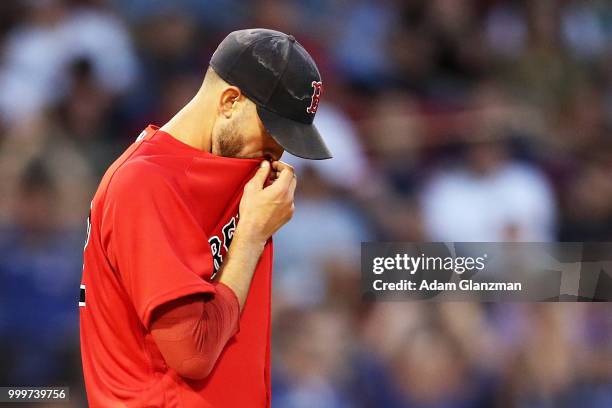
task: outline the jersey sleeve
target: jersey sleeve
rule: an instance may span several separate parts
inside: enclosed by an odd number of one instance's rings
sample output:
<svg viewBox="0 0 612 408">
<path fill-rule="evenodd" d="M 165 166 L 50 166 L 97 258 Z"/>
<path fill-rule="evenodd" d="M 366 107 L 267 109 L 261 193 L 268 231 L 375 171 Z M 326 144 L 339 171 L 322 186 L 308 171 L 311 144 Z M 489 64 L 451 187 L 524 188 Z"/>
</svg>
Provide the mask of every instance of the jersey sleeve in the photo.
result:
<svg viewBox="0 0 612 408">
<path fill-rule="evenodd" d="M 201 277 L 211 275 L 213 270 L 212 256 L 206 235 L 194 218 L 188 198 L 176 181 L 157 166 L 143 161 L 128 162 L 118 170 L 108 188 L 101 225 L 104 246 L 109 260 L 122 282 L 144 327 L 149 329 L 152 312 L 157 307 L 176 298 L 198 293 L 215 294 L 215 286 Z"/>
</svg>

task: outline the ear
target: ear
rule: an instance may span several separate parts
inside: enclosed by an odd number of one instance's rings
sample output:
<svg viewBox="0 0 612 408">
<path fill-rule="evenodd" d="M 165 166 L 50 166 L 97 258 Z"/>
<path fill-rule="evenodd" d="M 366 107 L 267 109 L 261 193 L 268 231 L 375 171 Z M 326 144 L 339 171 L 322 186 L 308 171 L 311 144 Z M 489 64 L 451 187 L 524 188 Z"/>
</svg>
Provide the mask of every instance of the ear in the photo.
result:
<svg viewBox="0 0 612 408">
<path fill-rule="evenodd" d="M 219 102 L 219 112 L 224 116 L 229 119 L 234 111 L 236 102 L 240 101 L 243 97 L 239 88 L 234 86 L 228 86 L 224 88 L 220 95 Z"/>
</svg>

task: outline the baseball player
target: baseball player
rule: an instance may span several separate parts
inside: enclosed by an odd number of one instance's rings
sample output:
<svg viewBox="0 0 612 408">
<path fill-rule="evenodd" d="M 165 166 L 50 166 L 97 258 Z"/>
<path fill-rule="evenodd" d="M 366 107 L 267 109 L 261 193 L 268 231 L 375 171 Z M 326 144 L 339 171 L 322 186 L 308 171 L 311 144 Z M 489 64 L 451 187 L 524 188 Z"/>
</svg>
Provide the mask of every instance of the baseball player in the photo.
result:
<svg viewBox="0 0 612 408">
<path fill-rule="evenodd" d="M 272 250 L 272 235 L 292 217 L 296 180 L 291 167 L 279 161 L 284 150 L 306 159 L 324 159 L 332 157 L 313 123 L 322 90 L 321 78 L 313 59 L 291 35 L 264 29 L 234 31 L 223 40 L 212 57 L 202 85 L 194 98 L 160 129 L 150 125 L 106 172 L 92 201 L 88 223 L 80 299 L 80 332 L 82 361 L 88 400 L 91 407 L 260 407 L 270 406 L 270 321 Z"/>
</svg>

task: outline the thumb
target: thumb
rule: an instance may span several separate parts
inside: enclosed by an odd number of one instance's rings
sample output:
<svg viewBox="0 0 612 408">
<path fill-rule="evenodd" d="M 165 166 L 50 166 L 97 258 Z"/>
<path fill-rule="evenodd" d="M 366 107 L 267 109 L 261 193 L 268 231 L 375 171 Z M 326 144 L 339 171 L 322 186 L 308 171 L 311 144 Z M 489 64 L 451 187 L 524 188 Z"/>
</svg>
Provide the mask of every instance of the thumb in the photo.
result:
<svg viewBox="0 0 612 408">
<path fill-rule="evenodd" d="M 261 163 L 259 168 L 255 174 L 252 178 L 251 181 L 257 188 L 261 189 L 266 181 L 268 177 L 270 169 L 270 164 L 267 160 L 261 161 Z"/>
</svg>

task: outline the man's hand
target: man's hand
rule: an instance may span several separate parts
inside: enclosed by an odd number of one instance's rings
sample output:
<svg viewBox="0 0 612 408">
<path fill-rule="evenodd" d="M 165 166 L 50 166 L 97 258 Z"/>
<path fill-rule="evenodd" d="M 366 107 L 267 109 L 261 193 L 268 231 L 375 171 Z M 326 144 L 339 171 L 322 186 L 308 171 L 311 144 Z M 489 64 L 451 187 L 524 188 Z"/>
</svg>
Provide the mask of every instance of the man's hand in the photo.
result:
<svg viewBox="0 0 612 408">
<path fill-rule="evenodd" d="M 266 183 L 266 186 L 272 183 L 276 180 L 277 180 L 281 173 L 283 169 L 286 169 L 291 171 L 291 172 L 295 172 L 294 171 L 293 167 L 281 161 L 272 161 L 271 163 L 272 167 L 271 171 L 270 171 L 268 179 L 269 183 Z M 295 173 L 294 173 L 294 177 L 295 177 Z"/>
<path fill-rule="evenodd" d="M 263 161 L 261 166 L 253 177 L 245 186 L 239 209 L 240 218 L 226 258 L 218 275 L 218 281 L 226 285 L 233 290 L 239 302 L 241 311 L 243 309 L 248 293 L 253 274 L 267 240 L 292 217 L 294 210 L 294 194 L 297 182 L 292 167 L 284 163 L 276 161 L 271 164 L 267 161 Z"/>
<path fill-rule="evenodd" d="M 264 243 L 281 227 L 292 218 L 294 210 L 294 194 L 297 181 L 292 167 L 280 161 L 275 161 L 271 164 L 267 161 L 263 161 L 261 167 L 250 181 L 245 185 L 244 192 L 240 205 L 240 220 L 238 226 L 240 234 L 259 243 Z M 273 180 L 270 185 L 265 186 L 266 180 Z"/>
</svg>

